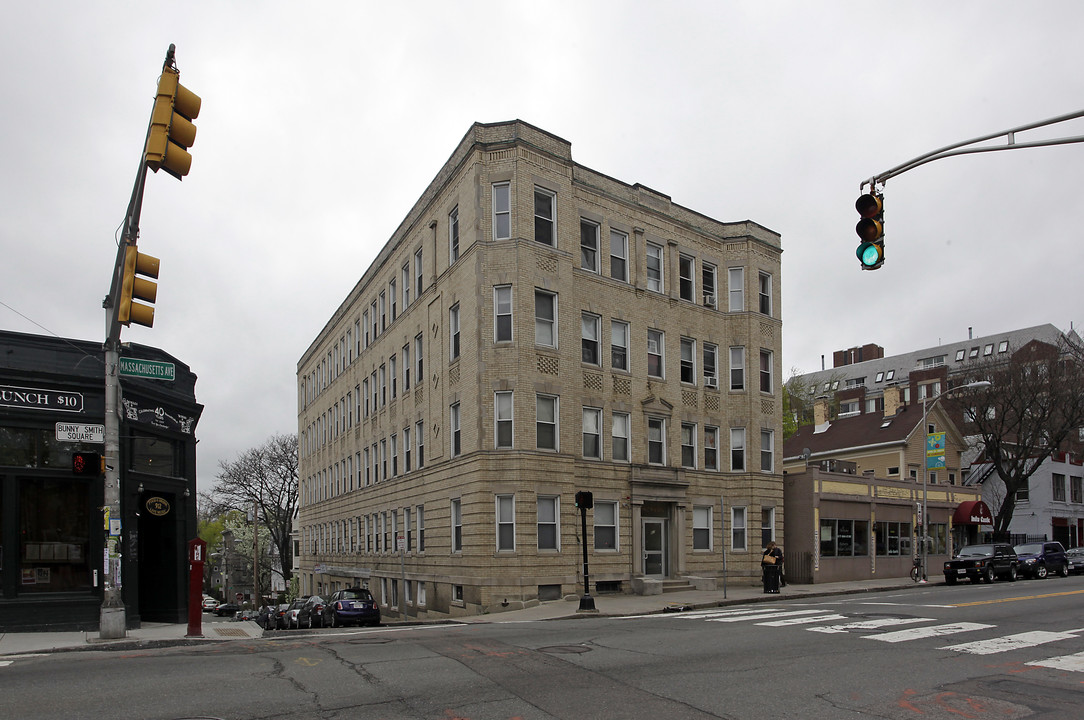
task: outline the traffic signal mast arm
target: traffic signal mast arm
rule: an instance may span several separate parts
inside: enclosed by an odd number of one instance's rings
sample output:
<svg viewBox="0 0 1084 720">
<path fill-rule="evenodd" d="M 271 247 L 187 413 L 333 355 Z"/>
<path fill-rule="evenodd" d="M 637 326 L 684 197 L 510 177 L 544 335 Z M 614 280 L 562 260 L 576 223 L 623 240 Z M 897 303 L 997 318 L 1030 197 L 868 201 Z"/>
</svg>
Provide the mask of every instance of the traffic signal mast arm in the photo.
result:
<svg viewBox="0 0 1084 720">
<path fill-rule="evenodd" d="M 1036 122 L 946 146 L 917 157 L 859 183 L 861 191 L 868 184 L 871 193 L 876 190 L 878 183 L 882 185 L 891 178 L 932 161 L 954 156 L 1004 150 L 1032 148 L 1084 142 L 1084 136 L 1074 136 L 1019 143 L 1015 141 L 1015 134 L 1030 130 L 1084 117 L 1084 109 L 1075 112 Z M 991 145 L 971 148 L 969 146 L 1001 137 L 1006 137 L 1006 145 Z"/>
</svg>

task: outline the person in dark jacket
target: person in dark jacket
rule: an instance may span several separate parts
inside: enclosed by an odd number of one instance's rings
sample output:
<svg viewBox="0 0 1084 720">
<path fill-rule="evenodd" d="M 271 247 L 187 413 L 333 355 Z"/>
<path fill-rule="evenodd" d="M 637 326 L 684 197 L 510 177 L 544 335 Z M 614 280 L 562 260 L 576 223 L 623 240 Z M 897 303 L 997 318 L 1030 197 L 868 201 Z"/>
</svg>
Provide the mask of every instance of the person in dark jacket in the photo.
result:
<svg viewBox="0 0 1084 720">
<path fill-rule="evenodd" d="M 780 581 L 783 559 L 784 559 L 782 551 L 774 541 L 770 541 L 764 551 L 761 563 L 763 579 L 764 593 L 767 594 L 780 592 Z"/>
</svg>

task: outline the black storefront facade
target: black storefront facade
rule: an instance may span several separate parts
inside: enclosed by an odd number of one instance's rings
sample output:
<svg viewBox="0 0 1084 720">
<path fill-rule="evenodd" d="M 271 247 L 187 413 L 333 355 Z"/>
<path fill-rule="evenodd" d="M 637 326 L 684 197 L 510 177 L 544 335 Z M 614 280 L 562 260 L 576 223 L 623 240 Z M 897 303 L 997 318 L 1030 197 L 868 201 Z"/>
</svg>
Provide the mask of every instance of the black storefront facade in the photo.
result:
<svg viewBox="0 0 1084 720">
<path fill-rule="evenodd" d="M 100 475 L 76 475 L 71 468 L 73 452 L 104 452 L 104 356 L 101 343 L 0 331 L 0 632 L 63 629 L 98 629 L 108 532 L 119 533 L 122 590 L 128 627 L 138 627 L 142 621 L 185 622 L 187 617 L 187 540 L 196 537 L 196 428 L 202 409 L 194 397 L 195 375 L 179 360 L 155 348 L 134 344 L 123 346 L 121 358 L 151 362 L 133 364 L 128 370 L 148 375 L 172 366 L 173 379 L 120 377 L 120 525 L 103 513 L 104 480 Z"/>
</svg>

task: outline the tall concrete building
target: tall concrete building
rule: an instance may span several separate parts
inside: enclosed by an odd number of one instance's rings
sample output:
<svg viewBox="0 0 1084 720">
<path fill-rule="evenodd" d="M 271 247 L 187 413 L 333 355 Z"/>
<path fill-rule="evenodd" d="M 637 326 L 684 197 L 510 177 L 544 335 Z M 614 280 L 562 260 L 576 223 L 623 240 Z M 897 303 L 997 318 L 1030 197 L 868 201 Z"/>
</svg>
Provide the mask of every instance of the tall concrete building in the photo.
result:
<svg viewBox="0 0 1084 720">
<path fill-rule="evenodd" d="M 756 581 L 763 541 L 782 535 L 780 237 L 754 222 L 723 223 L 673 203 L 669 197 L 640 185 L 629 185 L 573 162 L 569 142 L 520 121 L 474 125 L 297 364 L 300 506 L 297 523 L 301 592 L 322 594 L 353 585 L 368 585 L 388 616 L 442 617 L 496 611 L 583 592 L 580 510 L 573 504 L 576 491 L 593 492 L 593 508 L 587 511 L 590 592 L 658 592 L 668 583 L 710 588 L 725 570 L 734 581 Z"/>
</svg>

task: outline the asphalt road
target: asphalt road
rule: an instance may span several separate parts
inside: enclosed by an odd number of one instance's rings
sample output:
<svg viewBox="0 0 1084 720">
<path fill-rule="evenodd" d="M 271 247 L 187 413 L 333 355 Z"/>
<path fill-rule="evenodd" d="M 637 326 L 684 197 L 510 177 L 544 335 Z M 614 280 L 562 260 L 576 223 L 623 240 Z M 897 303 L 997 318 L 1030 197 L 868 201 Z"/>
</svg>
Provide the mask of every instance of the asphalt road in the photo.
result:
<svg viewBox="0 0 1084 720">
<path fill-rule="evenodd" d="M 585 618 L 541 622 L 425 625 L 415 627 L 278 632 L 264 639 L 136 651 L 84 651 L 18 658 L 0 669 L 0 688 L 5 717 L 34 718 L 419 718 L 477 720 L 576 718 L 753 718 L 951 720 L 1079 717 L 1084 677 L 1084 576 L 988 585 L 932 586 L 919 590 L 784 601 L 633 618 Z"/>
</svg>

